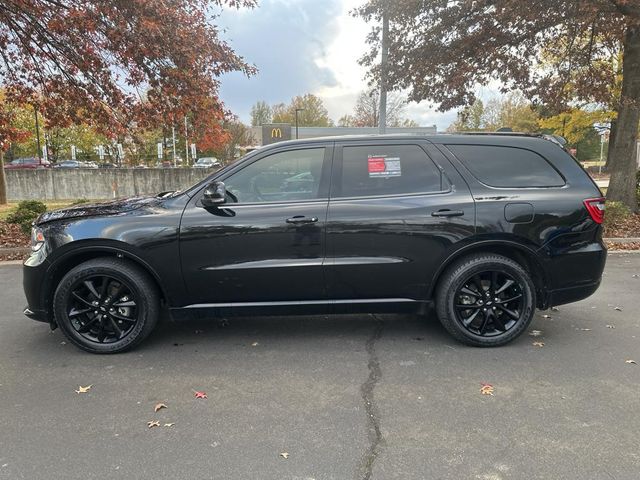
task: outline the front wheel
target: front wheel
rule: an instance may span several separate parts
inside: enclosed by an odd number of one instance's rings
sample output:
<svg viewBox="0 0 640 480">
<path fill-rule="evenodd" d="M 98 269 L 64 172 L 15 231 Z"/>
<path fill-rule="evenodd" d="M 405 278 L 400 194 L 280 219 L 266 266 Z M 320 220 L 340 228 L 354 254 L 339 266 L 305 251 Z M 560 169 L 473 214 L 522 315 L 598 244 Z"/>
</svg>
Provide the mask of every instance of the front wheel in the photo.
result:
<svg viewBox="0 0 640 480">
<path fill-rule="evenodd" d="M 113 258 L 99 258 L 82 263 L 68 272 L 59 283 L 54 296 L 54 313 L 57 324 L 69 340 L 82 349 L 92 353 L 119 353 L 134 347 L 147 337 L 156 325 L 159 313 L 159 298 L 156 286 L 147 273 L 127 261 Z"/>
<path fill-rule="evenodd" d="M 447 270 L 439 284 L 436 294 L 436 304 L 437 314 L 442 325 L 458 340 L 469 345 L 483 347 L 501 346 L 517 338 L 529 325 L 536 310 L 535 287 L 530 277 L 520 264 L 504 256 L 493 254 L 475 254 L 458 261 Z"/>
</svg>

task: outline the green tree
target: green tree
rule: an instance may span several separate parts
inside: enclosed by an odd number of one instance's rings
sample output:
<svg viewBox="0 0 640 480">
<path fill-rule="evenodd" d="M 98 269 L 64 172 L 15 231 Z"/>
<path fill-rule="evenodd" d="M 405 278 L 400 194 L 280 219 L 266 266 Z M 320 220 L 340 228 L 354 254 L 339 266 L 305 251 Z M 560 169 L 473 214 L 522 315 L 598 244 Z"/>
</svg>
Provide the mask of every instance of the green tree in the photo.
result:
<svg viewBox="0 0 640 480">
<path fill-rule="evenodd" d="M 518 91 L 514 91 L 501 98 L 495 98 L 488 101 L 484 111 L 483 118 L 484 128 L 488 131 L 496 131 L 501 128 L 511 128 L 514 132 L 533 133 L 539 130 L 538 119 L 538 114 L 533 108 L 530 102 Z"/>
<path fill-rule="evenodd" d="M 522 3 L 509 0 L 463 0 L 452 2 L 437 0 L 398 0 L 391 2 L 384 0 L 369 0 L 356 12 L 363 18 L 379 22 L 384 10 L 391 21 L 387 81 L 396 86 L 409 89 L 411 101 L 432 100 L 444 111 L 473 103 L 475 99 L 474 91 L 478 84 L 485 85 L 495 79 L 508 88 L 522 90 L 528 98 L 553 107 L 557 113 L 565 109 L 575 97 L 588 98 L 604 103 L 601 97 L 614 95 L 618 79 L 608 63 L 616 46 L 622 45 L 622 60 L 620 91 L 614 103 L 617 120 L 611 163 L 612 177 L 607 197 L 622 202 L 636 211 L 636 147 L 640 117 L 640 6 L 638 0 L 532 0 L 523 8 Z M 380 28 L 376 26 L 369 38 L 372 45 L 371 51 L 363 57 L 362 63 L 369 68 L 374 81 L 379 80 Z"/>
<path fill-rule="evenodd" d="M 464 108 L 458 112 L 456 121 L 452 123 L 448 129 L 448 131 L 453 132 L 476 131 L 484 130 L 484 104 L 481 99 L 476 99 L 473 104 Z"/>
<path fill-rule="evenodd" d="M 251 113 L 251 125 L 255 127 L 270 123 L 272 122 L 273 112 L 271 107 L 264 101 L 259 101 L 252 106 Z"/>
<path fill-rule="evenodd" d="M 273 107 L 273 123 L 286 123 L 295 124 L 296 112 L 296 108 L 298 111 L 298 125 L 310 127 L 328 127 L 333 125 L 333 121 L 329 117 L 328 112 L 320 98 L 312 94 L 306 94 L 302 96 L 297 96 L 292 99 L 289 105 L 278 104 Z"/>
</svg>

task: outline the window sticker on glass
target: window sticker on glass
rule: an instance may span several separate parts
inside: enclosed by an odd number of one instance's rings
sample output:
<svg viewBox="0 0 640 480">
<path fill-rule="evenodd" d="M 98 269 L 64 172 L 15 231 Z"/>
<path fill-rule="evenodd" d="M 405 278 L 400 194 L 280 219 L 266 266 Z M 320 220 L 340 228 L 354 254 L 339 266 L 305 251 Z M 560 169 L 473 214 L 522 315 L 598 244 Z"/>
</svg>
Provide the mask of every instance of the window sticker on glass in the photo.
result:
<svg viewBox="0 0 640 480">
<path fill-rule="evenodd" d="M 396 177 L 401 176 L 401 163 L 399 157 L 390 157 L 378 155 L 370 155 L 368 158 L 368 169 L 369 177 Z"/>
</svg>

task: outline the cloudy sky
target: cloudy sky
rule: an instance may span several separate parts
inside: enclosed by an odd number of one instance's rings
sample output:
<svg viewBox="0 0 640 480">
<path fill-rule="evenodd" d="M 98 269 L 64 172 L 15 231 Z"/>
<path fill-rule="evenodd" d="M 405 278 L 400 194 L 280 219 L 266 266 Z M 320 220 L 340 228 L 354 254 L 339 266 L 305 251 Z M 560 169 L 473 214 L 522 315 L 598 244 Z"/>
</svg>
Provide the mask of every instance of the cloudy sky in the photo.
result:
<svg viewBox="0 0 640 480">
<path fill-rule="evenodd" d="M 251 10 L 225 10 L 215 22 L 226 31 L 223 35 L 237 52 L 249 62 L 257 66 L 260 72 L 249 79 L 239 74 L 229 74 L 222 78 L 221 96 L 226 105 L 244 121 L 249 123 L 251 106 L 258 100 L 264 100 L 271 104 L 282 102 L 288 103 L 292 97 L 310 92 L 322 97 L 332 119 L 336 122 L 344 114 L 351 113 L 358 94 L 366 87 L 365 70 L 356 62 L 368 48 L 364 40 L 370 28 L 364 21 L 352 17 L 349 12 L 364 0 L 260 0 L 258 8 Z M 445 130 L 455 118 L 455 112 L 439 113 L 424 102 L 409 105 L 404 115 L 423 125 L 437 125 L 438 130 Z"/>
</svg>

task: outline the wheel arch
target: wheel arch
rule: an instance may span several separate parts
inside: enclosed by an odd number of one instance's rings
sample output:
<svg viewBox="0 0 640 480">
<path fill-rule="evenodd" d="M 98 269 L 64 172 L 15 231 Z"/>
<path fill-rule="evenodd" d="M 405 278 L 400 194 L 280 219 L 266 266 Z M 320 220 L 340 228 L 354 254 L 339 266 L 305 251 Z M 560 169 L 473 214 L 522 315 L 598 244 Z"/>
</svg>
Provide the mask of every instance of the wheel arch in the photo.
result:
<svg viewBox="0 0 640 480">
<path fill-rule="evenodd" d="M 47 271 L 47 281 L 43 290 L 44 301 L 48 308 L 52 307 L 53 296 L 58 285 L 66 273 L 76 266 L 89 260 L 105 257 L 117 257 L 125 260 L 137 266 L 148 274 L 157 288 L 161 301 L 165 303 L 168 301 L 168 297 L 167 292 L 159 276 L 152 266 L 140 256 L 125 246 L 117 245 L 91 244 L 72 246 L 71 248 L 52 262 Z"/>
<path fill-rule="evenodd" d="M 438 285 L 445 271 L 455 262 L 462 258 L 472 254 L 485 253 L 492 253 L 504 256 L 513 260 L 523 266 L 531 275 L 536 289 L 537 307 L 542 309 L 547 308 L 547 290 L 545 287 L 548 283 L 547 273 L 539 256 L 535 250 L 516 242 L 504 240 L 490 240 L 478 242 L 464 246 L 451 253 L 440 265 L 430 283 L 428 294 L 428 298 L 433 299 Z"/>
</svg>

